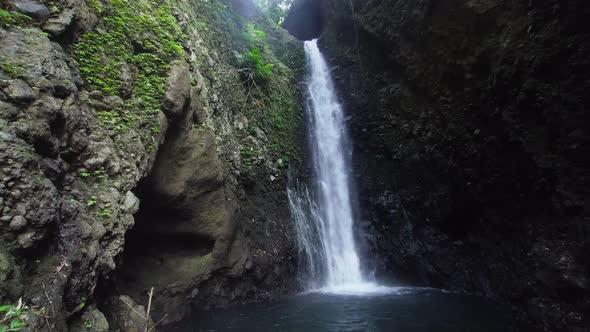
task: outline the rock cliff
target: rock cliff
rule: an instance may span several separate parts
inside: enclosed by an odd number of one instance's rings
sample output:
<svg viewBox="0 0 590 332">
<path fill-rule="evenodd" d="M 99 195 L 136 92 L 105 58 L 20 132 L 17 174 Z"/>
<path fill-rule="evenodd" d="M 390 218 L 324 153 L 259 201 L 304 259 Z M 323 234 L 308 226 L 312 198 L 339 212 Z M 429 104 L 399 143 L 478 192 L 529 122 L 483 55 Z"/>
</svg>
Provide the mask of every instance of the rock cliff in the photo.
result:
<svg viewBox="0 0 590 332">
<path fill-rule="evenodd" d="M 191 309 L 187 304 L 213 306 L 292 292 L 295 261 L 286 190 L 287 169 L 301 167 L 299 144 L 302 121 L 302 99 L 297 87 L 304 67 L 301 43 L 279 28 L 251 4 L 238 1 L 32 0 L 9 0 L 0 6 L 0 205 L 2 229 L 0 233 L 0 302 L 16 302 L 20 297 L 35 310 L 44 308 L 35 328 L 61 330 L 83 326 L 88 330 L 105 331 L 110 323 L 110 330 L 127 330 L 143 323 L 131 310 L 145 311 L 146 291 L 155 287 L 152 318 L 166 322 L 181 318 Z"/>
<path fill-rule="evenodd" d="M 587 22 L 590 17 L 590 5 L 585 1 L 529 1 L 516 3 L 489 0 L 415 1 L 394 0 L 350 1 L 324 0 L 319 7 L 316 1 L 299 0 L 295 2 L 285 25 L 295 36 L 309 38 L 321 37 L 320 45 L 330 59 L 341 99 L 346 109 L 355 151 L 353 158 L 363 220 L 359 235 L 377 260 L 366 264 L 405 283 L 426 285 L 483 294 L 517 305 L 538 328 L 580 331 L 589 326 L 590 294 L 588 249 L 590 236 L 588 174 L 590 83 L 588 79 L 590 38 Z M 322 30 L 310 29 L 311 24 L 300 24 L 304 17 L 322 17 Z"/>
</svg>

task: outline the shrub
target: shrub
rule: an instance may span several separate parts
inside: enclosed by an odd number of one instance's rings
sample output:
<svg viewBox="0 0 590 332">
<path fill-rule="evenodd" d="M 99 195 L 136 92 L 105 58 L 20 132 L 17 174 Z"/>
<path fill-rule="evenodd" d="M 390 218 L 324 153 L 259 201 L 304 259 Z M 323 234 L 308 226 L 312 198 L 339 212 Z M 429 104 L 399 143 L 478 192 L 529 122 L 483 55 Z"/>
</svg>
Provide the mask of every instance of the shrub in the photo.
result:
<svg viewBox="0 0 590 332">
<path fill-rule="evenodd" d="M 264 31 L 257 29 L 253 24 L 249 23 L 247 25 L 247 32 L 244 33 L 245 38 L 250 46 L 250 48 L 241 54 L 237 55 L 240 68 L 240 71 L 247 81 L 248 84 L 251 84 L 250 79 L 260 83 L 264 82 L 272 75 L 273 63 L 266 63 L 263 54 L 266 46 L 265 42 L 266 38 L 266 34 Z"/>
<path fill-rule="evenodd" d="M 18 331 L 27 326 L 28 314 L 32 312 L 31 308 L 30 308 L 23 303 L 22 299 L 19 299 L 18 303 L 14 305 L 13 304 L 5 305 L 0 306 L 0 332 Z M 38 315 L 42 312 L 34 312 L 34 314 Z"/>
</svg>

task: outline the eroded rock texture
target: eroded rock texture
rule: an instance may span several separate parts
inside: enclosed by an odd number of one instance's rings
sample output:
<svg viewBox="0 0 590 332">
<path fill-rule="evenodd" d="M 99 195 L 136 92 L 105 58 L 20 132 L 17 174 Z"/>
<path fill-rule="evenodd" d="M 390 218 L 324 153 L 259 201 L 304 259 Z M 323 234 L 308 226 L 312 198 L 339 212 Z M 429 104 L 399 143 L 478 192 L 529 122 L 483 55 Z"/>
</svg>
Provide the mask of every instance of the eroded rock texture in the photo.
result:
<svg viewBox="0 0 590 332">
<path fill-rule="evenodd" d="M 355 171 L 361 206 L 370 236 L 366 237 L 371 251 L 380 258 L 375 264 L 403 281 L 474 292 L 506 300 L 518 305 L 536 325 L 547 329 L 582 330 L 589 326 L 590 268 L 588 257 L 590 228 L 588 197 L 589 118 L 587 112 L 590 102 L 588 73 L 590 44 L 588 25 L 590 6 L 586 1 L 407 1 L 397 0 L 365 1 L 326 1 L 322 7 L 326 23 L 320 42 L 322 48 L 330 57 L 341 98 L 348 113 L 355 151 Z"/>
<path fill-rule="evenodd" d="M 167 315 L 163 323 L 179 319 L 190 310 L 191 303 L 200 307 L 265 298 L 294 291 L 295 261 L 286 190 L 288 164 L 295 166 L 302 108 L 299 90 L 282 88 L 297 85 L 301 72 L 302 44 L 272 24 L 254 5 L 231 1 L 65 1 L 14 0 L 2 4 L 0 26 L 0 301 L 4 304 L 23 298 L 26 304 L 46 308 L 47 316 L 37 320 L 31 328 L 58 330 L 126 331 L 144 328 L 132 309 L 145 310 L 148 289 L 156 288 L 151 314 L 155 321 Z M 274 64 L 269 80 L 246 84 L 240 55 L 252 48 L 255 32 L 265 60 Z"/>
</svg>

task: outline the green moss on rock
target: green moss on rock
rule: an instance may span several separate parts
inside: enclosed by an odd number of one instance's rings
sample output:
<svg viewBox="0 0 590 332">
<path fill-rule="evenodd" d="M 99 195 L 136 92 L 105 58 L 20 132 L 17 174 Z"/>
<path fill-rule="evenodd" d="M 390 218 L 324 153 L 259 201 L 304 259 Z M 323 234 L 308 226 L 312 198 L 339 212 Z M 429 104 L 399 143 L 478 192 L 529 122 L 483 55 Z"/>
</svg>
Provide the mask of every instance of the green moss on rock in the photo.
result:
<svg viewBox="0 0 590 332">
<path fill-rule="evenodd" d="M 240 113 L 247 119 L 234 135 L 238 141 L 242 166 L 253 167 L 263 160 L 269 161 L 279 168 L 286 170 L 290 162 L 298 162 L 302 160 L 303 100 L 298 84 L 302 76 L 304 67 L 304 55 L 301 42 L 294 39 L 261 12 L 244 4 L 245 9 L 234 6 L 232 1 L 214 1 L 193 1 L 188 7 L 186 1 L 178 1 L 189 14 L 189 19 L 192 23 L 190 29 L 195 30 L 201 39 L 200 44 L 205 51 L 199 52 L 198 48 L 195 56 L 200 74 L 208 79 L 205 83 L 204 97 L 208 97 L 206 90 L 223 91 L 220 100 L 213 101 L 222 112 L 231 112 L 234 118 L 240 119 Z M 216 65 L 211 65 L 212 58 Z"/>
<path fill-rule="evenodd" d="M 184 54 L 181 44 L 185 37 L 171 11 L 170 3 L 165 0 L 140 1 L 116 0 L 101 2 L 95 0 L 90 2 L 91 6 L 102 18 L 102 25 L 94 31 L 86 33 L 74 46 L 74 55 L 88 89 L 101 91 L 108 95 L 119 95 L 126 98 L 126 108 L 133 112 L 123 112 L 119 110 L 100 112 L 99 117 L 103 125 L 110 129 L 121 131 L 131 127 L 149 128 L 145 133 L 154 132 L 152 128 L 157 127 L 157 115 L 160 111 L 161 101 L 165 91 L 167 74 L 172 61 Z"/>
<path fill-rule="evenodd" d="M 0 8 L 0 27 L 5 28 L 13 26 L 25 25 L 31 21 L 30 17 L 20 13 L 11 10 L 7 10 Z"/>
<path fill-rule="evenodd" d="M 27 70 L 23 67 L 17 64 L 13 63 L 9 57 L 5 56 L 0 56 L 0 67 L 4 73 L 5 73 L 11 78 L 15 78 L 19 77 L 22 73 L 26 71 Z"/>
</svg>

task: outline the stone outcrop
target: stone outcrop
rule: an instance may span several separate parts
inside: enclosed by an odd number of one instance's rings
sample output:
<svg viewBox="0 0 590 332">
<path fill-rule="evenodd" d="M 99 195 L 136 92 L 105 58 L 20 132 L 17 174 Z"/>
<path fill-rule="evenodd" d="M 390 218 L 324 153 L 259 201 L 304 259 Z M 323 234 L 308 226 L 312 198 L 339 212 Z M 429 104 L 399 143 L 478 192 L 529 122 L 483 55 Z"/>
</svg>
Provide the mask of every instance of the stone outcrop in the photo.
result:
<svg viewBox="0 0 590 332">
<path fill-rule="evenodd" d="M 301 124 L 301 99 L 297 90 L 282 91 L 282 87 L 297 84 L 302 56 L 301 44 L 276 26 L 253 6 L 238 7 L 231 1 L 208 1 L 200 7 L 189 1 L 152 2 L 134 1 L 14 1 L 2 5 L 0 28 L 0 212 L 0 301 L 4 304 L 22 298 L 29 305 L 47 308 L 48 319 L 39 319 L 40 328 L 49 323 L 53 330 L 134 330 L 141 322 L 120 299 L 125 299 L 135 308 L 147 303 L 146 289 L 156 288 L 152 310 L 154 321 L 168 315 L 164 323 L 181 318 L 193 305 L 203 307 L 265 298 L 293 291 L 295 261 L 286 190 L 287 156 L 297 156 L 297 137 Z M 259 82 L 255 92 L 243 83 L 236 55 L 253 46 L 243 35 L 249 32 L 244 16 L 269 36 L 260 42 L 265 61 L 273 63 L 272 83 Z"/>
<path fill-rule="evenodd" d="M 321 6 L 325 20 L 320 45 L 332 64 L 339 93 L 347 112 L 355 150 L 354 165 L 364 223 L 359 232 L 378 261 L 367 263 L 405 283 L 421 284 L 482 294 L 515 304 L 540 328 L 578 331 L 588 326 L 590 265 L 587 256 L 589 246 L 588 173 L 588 94 L 588 53 L 590 41 L 586 22 L 590 16 L 590 8 L 585 1 L 538 1 L 515 3 L 496 1 L 414 1 L 392 0 L 371 1 L 325 0 Z M 305 13 L 294 11 L 292 15 L 305 17 Z"/>
</svg>

